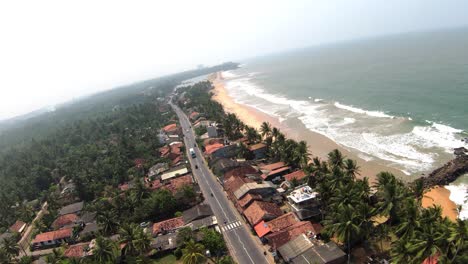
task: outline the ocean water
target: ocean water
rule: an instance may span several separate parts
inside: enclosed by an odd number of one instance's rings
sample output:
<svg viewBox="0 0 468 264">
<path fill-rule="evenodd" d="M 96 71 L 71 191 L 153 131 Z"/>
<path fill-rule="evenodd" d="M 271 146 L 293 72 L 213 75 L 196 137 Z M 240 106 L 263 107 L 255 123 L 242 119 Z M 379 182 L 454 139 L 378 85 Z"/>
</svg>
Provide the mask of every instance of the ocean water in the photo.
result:
<svg viewBox="0 0 468 264">
<path fill-rule="evenodd" d="M 374 160 L 413 176 L 427 173 L 453 158 L 453 149 L 462 146 L 468 148 L 468 144 L 465 140 L 468 136 L 468 28 L 436 32 L 407 34 L 313 47 L 243 61 L 239 69 L 222 73 L 226 80 L 226 89 L 236 102 L 253 107 L 282 121 L 295 117 L 310 130 L 326 136 L 366 160 Z M 466 192 L 466 184 L 461 182 L 449 186 L 459 201 Z"/>
</svg>

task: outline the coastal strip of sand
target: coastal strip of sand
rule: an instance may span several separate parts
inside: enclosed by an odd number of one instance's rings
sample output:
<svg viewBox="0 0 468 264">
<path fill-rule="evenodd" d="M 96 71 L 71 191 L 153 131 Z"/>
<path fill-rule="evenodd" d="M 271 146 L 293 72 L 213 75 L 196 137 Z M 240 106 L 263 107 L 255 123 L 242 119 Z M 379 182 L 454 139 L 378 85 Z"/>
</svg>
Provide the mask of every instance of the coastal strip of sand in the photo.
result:
<svg viewBox="0 0 468 264">
<path fill-rule="evenodd" d="M 286 120 L 281 122 L 276 118 L 249 106 L 237 103 L 229 94 L 225 87 L 225 82 L 221 72 L 212 75 L 209 79 L 213 84 L 214 88 L 212 91 L 214 100 L 222 104 L 226 112 L 235 113 L 241 121 L 250 126 L 259 129 L 262 122 L 267 121 L 273 126 L 279 128 L 288 137 L 298 140 L 304 140 L 308 143 L 311 155 L 316 156 L 322 159 L 326 159 L 328 153 L 334 149 L 338 149 L 347 157 L 356 160 L 360 169 L 360 175 L 357 177 L 367 177 L 371 184 L 375 181 L 376 176 L 379 172 L 386 171 L 390 172 L 404 180 L 409 181 L 414 179 L 405 175 L 400 171 L 377 162 L 376 160 L 364 160 L 354 153 L 349 151 L 335 142 L 321 134 L 310 131 L 298 120 Z M 450 195 L 450 191 L 443 187 L 438 187 L 430 190 L 426 195 L 432 197 L 444 210 L 443 214 L 451 219 L 457 219 L 456 205 L 449 199 Z M 429 201 L 425 200 L 425 205 L 430 206 Z"/>
<path fill-rule="evenodd" d="M 442 215 L 448 218 L 453 221 L 457 221 L 456 220 L 458 216 L 457 205 L 453 201 L 449 199 L 450 195 L 450 191 L 442 186 L 436 186 L 427 191 L 424 196 L 422 200 L 422 206 L 425 208 L 431 207 L 435 205 L 441 206 L 442 210 Z"/>
</svg>

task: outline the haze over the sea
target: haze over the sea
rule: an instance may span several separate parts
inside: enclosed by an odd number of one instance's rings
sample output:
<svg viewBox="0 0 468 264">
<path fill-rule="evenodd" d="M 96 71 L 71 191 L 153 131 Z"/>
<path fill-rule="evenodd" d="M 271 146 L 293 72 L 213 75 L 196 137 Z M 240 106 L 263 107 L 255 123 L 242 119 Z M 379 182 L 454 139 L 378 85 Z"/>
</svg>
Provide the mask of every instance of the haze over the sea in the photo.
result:
<svg viewBox="0 0 468 264">
<path fill-rule="evenodd" d="M 242 61 L 241 69 L 225 73 L 228 78 L 226 88 L 236 101 L 256 108 L 277 118 L 281 121 L 294 118 L 303 123 L 308 129 L 326 136 L 367 160 L 376 159 L 407 174 L 416 175 L 428 172 L 452 158 L 453 148 L 468 145 L 461 140 L 468 135 L 468 28 L 433 32 L 404 34 L 314 47 Z"/>
</svg>

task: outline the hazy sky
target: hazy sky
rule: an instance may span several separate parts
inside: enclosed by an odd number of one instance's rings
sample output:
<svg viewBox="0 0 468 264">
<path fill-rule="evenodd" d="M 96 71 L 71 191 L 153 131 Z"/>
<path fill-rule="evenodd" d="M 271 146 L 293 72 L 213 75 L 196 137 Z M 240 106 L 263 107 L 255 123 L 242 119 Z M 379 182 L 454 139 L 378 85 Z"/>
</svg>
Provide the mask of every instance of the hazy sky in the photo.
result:
<svg viewBox="0 0 468 264">
<path fill-rule="evenodd" d="M 38 0 L 28 1 L 15 0 L 0 2 L 0 120 L 79 96 L 123 84 L 191 68 L 198 64 L 214 64 L 230 60 L 237 60 L 267 53 L 318 44 L 377 35 L 468 25 L 468 1 L 394 0 L 352 0 L 268 1 L 117 1 L 56 1 Z"/>
</svg>

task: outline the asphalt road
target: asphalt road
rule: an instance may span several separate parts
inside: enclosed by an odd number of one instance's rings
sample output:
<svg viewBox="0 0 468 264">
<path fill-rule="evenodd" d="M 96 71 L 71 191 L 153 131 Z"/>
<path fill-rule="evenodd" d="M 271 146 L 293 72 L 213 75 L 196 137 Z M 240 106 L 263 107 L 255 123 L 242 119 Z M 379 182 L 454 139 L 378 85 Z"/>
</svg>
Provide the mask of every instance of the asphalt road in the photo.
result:
<svg viewBox="0 0 468 264">
<path fill-rule="evenodd" d="M 190 126 L 191 125 L 186 115 L 181 111 L 179 107 L 172 105 L 179 118 L 181 126 L 184 132 L 186 148 L 194 148 L 196 154 L 196 158 L 189 157 L 191 160 L 192 172 L 198 183 L 204 196 L 206 197 L 206 201 L 211 207 L 217 219 L 230 251 L 238 263 L 242 264 L 247 263 L 258 264 L 265 263 L 269 263 L 263 249 L 251 234 L 251 232 L 242 218 L 227 198 L 223 189 L 205 163 L 201 152 L 198 148 L 193 146 L 196 142 L 194 133 Z M 196 164 L 199 169 L 194 169 Z"/>
</svg>

